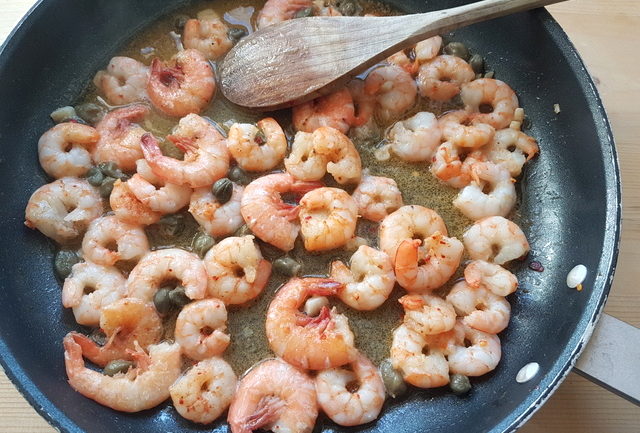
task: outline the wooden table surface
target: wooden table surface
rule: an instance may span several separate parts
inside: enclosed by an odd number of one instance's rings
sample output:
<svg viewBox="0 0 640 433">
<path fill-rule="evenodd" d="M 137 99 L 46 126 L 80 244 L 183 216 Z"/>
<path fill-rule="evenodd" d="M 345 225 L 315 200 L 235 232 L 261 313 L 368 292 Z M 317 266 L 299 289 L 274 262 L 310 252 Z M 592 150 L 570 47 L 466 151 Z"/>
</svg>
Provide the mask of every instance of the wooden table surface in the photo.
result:
<svg viewBox="0 0 640 433">
<path fill-rule="evenodd" d="M 640 294 L 635 287 L 640 278 L 640 203 L 640 177 L 636 172 L 640 167 L 640 148 L 637 142 L 640 136 L 640 82 L 637 76 L 640 65 L 638 50 L 640 39 L 640 0 L 572 0 L 549 8 L 576 46 L 593 76 L 608 112 L 617 144 L 622 173 L 624 210 L 621 249 L 615 280 L 605 311 L 636 326 L 640 326 Z M 633 433 L 640 432 L 640 409 L 577 375 L 572 373 L 543 407 L 521 431 L 528 433 L 590 432 Z M 0 433 L 51 433 L 55 431 L 30 407 L 0 370 Z M 35 0 L 1 0 L 0 5 L 0 41 L 4 40 L 15 24 Z"/>
</svg>

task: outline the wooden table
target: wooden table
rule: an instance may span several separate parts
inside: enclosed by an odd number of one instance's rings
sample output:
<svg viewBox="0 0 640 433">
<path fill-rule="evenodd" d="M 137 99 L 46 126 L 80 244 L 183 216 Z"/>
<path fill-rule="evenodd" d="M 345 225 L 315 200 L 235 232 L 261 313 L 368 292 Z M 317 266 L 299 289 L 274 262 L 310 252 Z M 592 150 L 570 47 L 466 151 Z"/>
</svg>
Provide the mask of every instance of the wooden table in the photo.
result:
<svg viewBox="0 0 640 433">
<path fill-rule="evenodd" d="M 634 286 L 640 279 L 640 220 L 640 178 L 635 171 L 640 167 L 640 148 L 637 143 L 640 132 L 640 80 L 636 77 L 640 66 L 638 51 L 640 40 L 640 0 L 573 0 L 548 8 L 568 34 L 582 56 L 593 76 L 606 106 L 616 139 L 622 173 L 624 206 L 621 251 L 615 280 L 605 311 L 636 326 L 640 326 L 640 294 Z M 521 431 L 526 433 L 585 432 L 640 433 L 640 409 L 575 374 L 571 374 L 546 404 Z M 0 433 L 51 433 L 56 432 L 24 400 L 0 370 Z M 3 0 L 0 6 L 0 41 L 3 41 L 15 24 L 35 0 Z"/>
</svg>

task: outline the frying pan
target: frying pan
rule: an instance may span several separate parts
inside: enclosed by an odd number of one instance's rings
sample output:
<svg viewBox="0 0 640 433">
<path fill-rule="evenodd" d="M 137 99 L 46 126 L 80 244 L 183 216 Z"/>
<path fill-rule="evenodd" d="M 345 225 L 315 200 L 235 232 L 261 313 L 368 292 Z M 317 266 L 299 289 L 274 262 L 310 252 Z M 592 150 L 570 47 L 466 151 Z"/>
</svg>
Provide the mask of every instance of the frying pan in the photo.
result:
<svg viewBox="0 0 640 433">
<path fill-rule="evenodd" d="M 529 270 L 525 260 L 516 269 L 521 289 L 511 298 L 512 316 L 509 328 L 501 334 L 503 357 L 496 371 L 473 381 L 473 392 L 461 398 L 442 390 L 418 391 L 396 401 L 388 401 L 378 421 L 351 430 L 320 422 L 315 430 L 399 432 L 440 431 L 514 431 L 547 399 L 571 369 L 591 333 L 608 295 L 617 256 L 620 224 L 620 181 L 613 139 L 603 106 L 578 54 L 556 22 L 543 9 L 482 23 L 457 31 L 454 37 L 485 57 L 500 78 L 512 85 L 533 124 L 529 133 L 540 141 L 541 153 L 523 172 L 521 208 L 532 249 L 529 258 L 540 261 L 546 269 L 540 273 Z M 106 0 L 41 0 L 18 26 L 0 51 L 0 194 L 2 198 L 0 236 L 0 359 L 7 373 L 35 409 L 62 432 L 124 432 L 199 431 L 203 429 L 179 417 L 169 404 L 134 415 L 115 412 L 79 395 L 66 382 L 61 341 L 66 332 L 78 328 L 71 313 L 60 306 L 60 285 L 52 271 L 53 246 L 41 234 L 23 227 L 24 208 L 32 191 L 48 181 L 39 167 L 35 145 L 41 133 L 50 127 L 49 113 L 57 107 L 74 103 L 93 75 L 132 35 L 159 17 L 187 3 L 183 0 L 138 0 L 134 2 Z M 437 2 L 388 0 L 390 4 L 410 14 L 460 5 L 462 0 L 444 0 Z M 566 288 L 565 279 L 568 271 L 579 262 L 587 267 L 588 275 L 582 292 Z M 515 382 L 516 373 L 528 362 L 538 362 L 541 370 L 531 381 L 521 384 Z M 213 431 L 228 431 L 223 421 L 213 426 Z M 560 104 L 561 113 L 554 113 L 553 104 Z"/>
</svg>

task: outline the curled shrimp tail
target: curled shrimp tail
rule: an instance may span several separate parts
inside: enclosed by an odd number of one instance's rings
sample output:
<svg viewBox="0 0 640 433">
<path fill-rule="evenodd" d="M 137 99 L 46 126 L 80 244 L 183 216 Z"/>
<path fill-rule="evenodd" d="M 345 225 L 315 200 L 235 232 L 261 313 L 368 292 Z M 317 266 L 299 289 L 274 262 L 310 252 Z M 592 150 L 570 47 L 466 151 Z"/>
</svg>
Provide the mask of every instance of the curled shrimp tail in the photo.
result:
<svg viewBox="0 0 640 433">
<path fill-rule="evenodd" d="M 330 309 L 326 306 L 323 306 L 319 314 L 315 317 L 305 316 L 301 316 L 297 317 L 296 322 L 297 326 L 320 326 L 324 329 L 328 324 L 331 319 Z"/>
<path fill-rule="evenodd" d="M 70 332 L 68 336 L 79 346 L 82 354 L 88 359 L 95 364 L 99 366 L 103 366 L 107 364 L 111 359 L 101 350 L 101 346 L 97 345 L 93 340 L 82 334 L 74 332 Z"/>
<path fill-rule="evenodd" d="M 83 352 L 81 346 L 75 341 L 73 333 L 68 333 L 63 340 L 65 363 L 68 378 L 70 378 L 83 369 L 85 364 L 83 358 Z"/>
<path fill-rule="evenodd" d="M 243 423 L 242 428 L 238 433 L 250 433 L 256 430 L 274 423 L 279 417 L 280 412 L 285 406 L 285 402 L 277 397 L 271 396 L 266 396 L 261 399 L 255 412 L 247 417 Z"/>
<path fill-rule="evenodd" d="M 402 305 L 405 310 L 418 310 L 422 308 L 425 304 L 424 299 L 419 295 L 406 295 L 397 300 Z"/>
<path fill-rule="evenodd" d="M 145 159 L 152 160 L 162 156 L 162 152 L 159 146 L 158 140 L 150 133 L 145 133 L 141 138 L 141 146 Z"/>
<path fill-rule="evenodd" d="M 190 152 L 194 151 L 197 147 L 191 138 L 174 135 L 170 135 L 166 137 L 170 141 L 183 152 Z"/>
<path fill-rule="evenodd" d="M 335 280 L 324 278 L 309 278 L 305 280 L 310 280 L 308 283 L 308 293 L 312 295 L 321 296 L 333 296 L 337 294 L 344 286 L 344 284 Z"/>
</svg>

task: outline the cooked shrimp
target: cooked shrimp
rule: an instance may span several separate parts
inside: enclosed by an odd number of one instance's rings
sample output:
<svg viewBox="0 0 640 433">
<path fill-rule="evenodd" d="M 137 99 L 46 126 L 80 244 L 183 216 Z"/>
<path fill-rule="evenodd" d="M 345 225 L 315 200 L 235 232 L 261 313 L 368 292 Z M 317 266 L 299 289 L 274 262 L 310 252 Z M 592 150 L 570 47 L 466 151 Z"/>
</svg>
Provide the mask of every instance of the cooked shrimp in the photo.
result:
<svg viewBox="0 0 640 433">
<path fill-rule="evenodd" d="M 293 107 L 292 112 L 292 122 L 296 130 L 311 133 L 320 127 L 326 126 L 334 128 L 345 134 L 349 131 L 349 129 L 354 122 L 355 114 L 354 102 L 350 91 L 345 87 L 340 90 Z"/>
<path fill-rule="evenodd" d="M 318 187 L 320 183 L 298 181 L 292 176 L 286 173 L 278 173 L 260 177 L 247 185 L 241 199 L 241 213 L 249 229 L 260 239 L 285 251 L 289 251 L 293 248 L 300 229 L 298 221 L 298 207 L 283 202 L 281 195 L 288 192 L 304 193 Z"/>
<path fill-rule="evenodd" d="M 89 262 L 75 264 L 70 275 L 64 281 L 62 292 L 62 303 L 65 308 L 73 308 L 74 316 L 78 324 L 89 326 L 98 326 L 100 319 L 100 310 L 106 306 L 125 296 L 126 292 L 125 287 L 126 280 L 119 270 L 113 267 L 100 266 Z"/>
<path fill-rule="evenodd" d="M 320 370 L 343 365 L 354 360 L 357 352 L 354 346 L 354 336 L 349 327 L 347 317 L 325 306 L 317 317 L 309 317 L 298 310 L 311 295 L 325 296 L 336 295 L 342 288 L 342 283 L 324 278 L 293 278 L 279 289 L 268 308 L 266 322 L 266 333 L 270 346 L 274 353 L 295 366 L 306 369 Z"/>
<path fill-rule="evenodd" d="M 256 126 L 249 124 L 241 124 L 237 123 L 233 124 L 229 131 L 227 142 L 229 151 L 240 167 L 248 171 L 265 171 L 273 169 L 282 161 L 287 150 L 287 141 L 284 132 L 275 119 L 271 118 L 266 118 L 259 121 Z"/>
<path fill-rule="evenodd" d="M 111 59 L 105 70 L 98 71 L 94 77 L 93 82 L 98 89 L 106 98 L 111 105 L 125 105 L 138 101 L 142 101 L 148 98 L 146 90 L 147 81 L 149 77 L 149 68 L 137 60 L 127 57 L 116 56 Z"/>
<path fill-rule="evenodd" d="M 481 376 L 495 369 L 501 358 L 501 346 L 499 338 L 495 335 L 476 330 L 466 325 L 462 321 L 458 320 L 456 327 L 464 336 L 457 345 L 454 345 L 448 356 L 448 362 L 451 373 L 469 376 Z M 467 348 L 463 341 L 469 341 L 471 345 Z"/>
<path fill-rule="evenodd" d="M 474 220 L 496 215 L 505 216 L 509 213 L 515 204 L 517 196 L 513 180 L 508 170 L 490 162 L 477 162 L 470 166 L 472 182 L 463 188 L 454 200 L 452 204 L 467 217 Z"/>
<path fill-rule="evenodd" d="M 137 264 L 130 273 L 127 281 L 128 295 L 130 297 L 141 299 L 147 302 L 151 302 L 157 290 L 161 288 L 163 283 L 174 280 L 178 280 L 179 284 L 184 287 L 186 296 L 194 300 L 204 298 L 206 294 L 207 280 L 204 265 L 197 255 L 178 248 L 168 248 L 147 253 Z"/>
<path fill-rule="evenodd" d="M 400 243 L 406 239 L 421 238 L 426 238 L 437 232 L 447 235 L 447 230 L 444 221 L 436 212 L 431 209 L 416 205 L 406 205 L 384 218 L 379 228 L 379 241 L 380 249 L 385 252 L 395 261 L 396 251 Z"/>
<path fill-rule="evenodd" d="M 403 69 L 413 77 L 417 72 L 419 68 L 420 64 L 415 57 L 415 52 L 413 48 L 400 51 L 393 54 L 386 59 L 386 62 L 399 67 Z"/>
<path fill-rule="evenodd" d="M 91 222 L 82 242 L 82 251 L 85 259 L 101 265 L 110 266 L 119 261 L 139 260 L 149 249 L 149 243 L 142 226 L 130 224 L 121 221 L 115 216 L 103 216 Z M 115 250 L 111 248 L 115 246 Z"/>
<path fill-rule="evenodd" d="M 483 78 L 462 85 L 461 98 L 465 105 L 465 109 L 474 113 L 471 120 L 475 123 L 485 123 L 493 126 L 496 130 L 508 127 L 513 119 L 515 109 L 518 108 L 518 100 L 516 95 L 509 85 L 499 80 Z M 486 112 L 485 108 L 491 111 Z"/>
<path fill-rule="evenodd" d="M 67 176 L 78 177 L 85 175 L 92 165 L 90 150 L 100 137 L 98 132 L 93 127 L 73 122 L 67 122 L 56 125 L 41 136 L 38 143 L 38 152 L 40 164 L 47 174 L 55 179 Z"/>
<path fill-rule="evenodd" d="M 343 284 L 343 288 L 338 291 L 338 297 L 345 303 L 356 310 L 372 310 L 377 308 L 385 302 L 393 289 L 395 281 L 392 260 L 387 254 L 365 245 L 361 245 L 351 258 L 349 267 L 340 261 L 332 261 L 330 277 Z"/>
<path fill-rule="evenodd" d="M 300 202 L 300 215 L 301 233 L 306 251 L 325 251 L 345 245 L 354 235 L 356 226 L 358 211 L 357 205 L 350 195 L 343 190 L 337 188 L 322 187 L 313 190 L 304 195 Z"/>
<path fill-rule="evenodd" d="M 509 322 L 511 309 L 509 302 L 504 299 L 504 297 L 496 295 L 487 289 L 481 288 L 472 288 L 464 280 L 456 283 L 445 299 L 453 305 L 458 316 L 462 317 L 462 322 L 467 325 L 475 329 L 492 334 L 497 334 L 506 328 Z"/>
<path fill-rule="evenodd" d="M 441 133 L 438 122 L 433 114 L 428 112 L 420 112 L 409 118 L 395 123 L 388 133 L 388 140 L 390 141 L 392 150 L 401 160 L 413 162 L 429 161 L 432 157 L 436 149 L 440 144 Z"/>
<path fill-rule="evenodd" d="M 57 242 L 63 244 L 73 241 L 83 234 L 91 222 L 103 213 L 103 203 L 99 194 L 86 180 L 77 178 L 67 177 L 42 186 L 31 195 L 25 210 L 25 225 L 30 228 L 38 229 L 43 234 Z"/>
<path fill-rule="evenodd" d="M 159 221 L 162 216 L 162 213 L 154 211 L 136 197 L 131 190 L 129 186 L 129 181 L 123 182 L 120 180 L 116 180 L 109 198 L 110 205 L 116 216 L 121 221 L 130 224 L 150 225 Z"/>
<path fill-rule="evenodd" d="M 192 190 L 187 186 L 170 183 L 165 181 L 154 174 L 151 168 L 145 159 L 141 159 L 136 162 L 137 172 L 126 182 L 129 189 L 136 197 L 140 201 L 153 211 L 165 214 L 169 214 L 177 212 L 189 203 Z"/>
<path fill-rule="evenodd" d="M 414 105 L 416 101 L 417 91 L 416 83 L 408 72 L 396 65 L 380 66 L 373 70 L 367 77 L 365 81 L 365 91 L 371 95 L 376 95 L 376 114 L 381 121 L 385 123 L 399 117 Z"/>
<path fill-rule="evenodd" d="M 257 28 L 260 29 L 273 24 L 292 19 L 298 11 L 307 8 L 313 7 L 313 3 L 312 0 L 268 0 L 260 11 L 257 18 Z"/>
<path fill-rule="evenodd" d="M 378 416 L 385 400 L 385 390 L 380 373 L 375 365 L 362 354 L 358 354 L 353 362 L 349 364 L 350 370 L 343 368 L 336 368 L 320 371 L 315 379 L 318 404 L 329 418 L 338 424 L 344 426 L 354 426 L 364 424 L 375 420 Z"/>
<path fill-rule="evenodd" d="M 447 101 L 460 93 L 462 84 L 469 82 L 475 78 L 475 73 L 469 64 L 461 58 L 451 55 L 440 55 L 424 63 L 420 67 L 417 79 L 418 88 L 422 96 L 436 101 Z"/>
<path fill-rule="evenodd" d="M 150 99 L 154 106 L 167 115 L 177 117 L 182 117 L 192 113 L 198 113 L 209 104 L 216 90 L 216 85 L 212 68 L 205 57 L 196 49 L 186 49 L 175 54 L 169 63 L 165 63 L 158 58 L 154 58 L 150 67 L 150 75 L 147 85 L 147 91 Z"/>
<path fill-rule="evenodd" d="M 108 339 L 104 346 L 100 346 L 87 336 L 77 333 L 71 333 L 75 342 L 81 346 L 84 357 L 96 364 L 103 367 L 112 360 L 123 359 L 132 359 L 132 351 L 138 346 L 146 349 L 149 345 L 157 343 L 161 338 L 163 331 L 162 321 L 153 305 L 134 298 L 123 298 L 103 307 L 100 313 L 99 326 Z"/>
<path fill-rule="evenodd" d="M 229 166 L 229 156 L 224 139 L 212 124 L 203 118 L 195 114 L 189 114 L 181 119 L 173 134 L 166 137 L 178 147 L 185 152 L 184 159 L 180 160 L 163 155 L 156 138 L 149 134 L 145 134 L 141 139 L 144 156 L 152 170 L 154 174 L 168 182 L 178 185 L 186 185 L 192 188 L 196 188 L 211 185 L 227 173 Z"/>
<path fill-rule="evenodd" d="M 529 252 L 529 244 L 522 230 L 514 223 L 500 216 L 493 216 L 476 221 L 474 225 L 463 234 L 463 241 L 466 249 L 473 260 L 483 260 L 501 265 L 509 261 L 523 257 Z"/>
<path fill-rule="evenodd" d="M 143 128 L 134 123 L 142 120 L 149 112 L 149 107 L 141 104 L 136 104 L 114 110 L 106 114 L 96 127 L 100 137 L 92 153 L 93 160 L 97 163 L 114 161 L 122 171 L 132 171 L 136 170 L 136 161 L 144 156 L 139 141 L 146 132 Z"/>
<path fill-rule="evenodd" d="M 241 206 L 241 199 L 243 194 L 244 188 L 234 183 L 231 198 L 225 204 L 220 204 L 215 197 L 212 191 L 211 187 L 206 187 L 195 189 L 191 195 L 189 206 L 189 211 L 204 230 L 212 236 L 217 237 L 227 236 L 233 233 L 243 225 L 244 221 L 240 212 Z"/>
<path fill-rule="evenodd" d="M 138 366 L 124 374 L 117 374 L 111 377 L 85 367 L 82 357 L 83 353 L 81 347 L 76 343 L 71 335 L 67 335 L 64 340 L 66 370 L 70 385 L 82 395 L 112 409 L 125 412 L 137 412 L 157 406 L 169 397 L 169 387 L 180 375 L 181 369 L 180 346 L 176 344 L 163 343 L 149 347 L 149 355 L 140 350 L 133 355 L 136 359 Z"/>
<path fill-rule="evenodd" d="M 417 43 L 414 49 L 415 53 L 415 58 L 419 63 L 423 63 L 427 61 L 432 59 L 437 56 L 440 50 L 442 43 L 442 38 L 437 35 Z"/>
<path fill-rule="evenodd" d="M 365 175 L 357 187 L 352 194 L 352 198 L 356 203 L 358 207 L 358 213 L 361 217 L 375 222 L 379 222 L 385 218 L 388 214 L 403 206 L 403 201 L 401 193 L 395 181 L 391 178 Z"/>
<path fill-rule="evenodd" d="M 185 306 L 178 315 L 175 327 L 175 340 L 181 347 L 184 354 L 195 360 L 201 360 L 222 354 L 230 343 L 230 337 L 226 332 L 227 313 L 224 303 L 217 299 L 203 299 L 191 303 Z"/>
<path fill-rule="evenodd" d="M 237 378 L 231 366 L 221 358 L 210 358 L 199 362 L 180 377 L 169 388 L 171 398 L 174 406 L 181 416 L 191 421 L 202 424 L 209 424 L 218 418 L 227 408 L 231 402 L 237 383 Z"/>
<path fill-rule="evenodd" d="M 262 362 L 250 370 L 239 382 L 232 400 L 227 419 L 232 433 L 250 433 L 256 430 L 262 430 L 286 433 L 309 433 L 313 430 L 318 413 L 318 409 L 314 381 L 304 373 L 279 359 L 270 359 Z"/>
<path fill-rule="evenodd" d="M 483 146 L 492 141 L 496 130 L 490 125 L 482 123 L 471 124 L 471 114 L 464 110 L 458 110 L 447 113 L 438 119 L 438 123 L 444 140 L 449 142 L 456 146 L 467 148 L 478 148 Z"/>
<path fill-rule="evenodd" d="M 430 170 L 435 177 L 447 184 L 455 188 L 462 188 L 471 182 L 471 176 L 470 165 L 478 161 L 482 161 L 484 156 L 479 152 L 465 153 L 463 148 L 454 145 L 450 142 L 444 142 L 437 148 L 432 160 Z"/>
<path fill-rule="evenodd" d="M 516 177 L 520 175 L 523 165 L 532 158 L 540 151 L 535 139 L 520 131 L 510 128 L 506 128 L 496 132 L 494 138 L 483 150 L 487 157 L 487 159 L 508 169 L 512 177 Z"/>
<path fill-rule="evenodd" d="M 289 156 L 284 159 L 284 164 L 287 171 L 289 173 L 297 179 L 308 181 L 316 181 L 322 179 L 326 173 L 326 168 L 327 162 L 325 157 L 317 152 L 315 148 L 314 133 L 297 132 L 295 136 Z"/>
<path fill-rule="evenodd" d="M 204 258 L 204 264 L 208 278 L 208 296 L 218 298 L 228 305 L 237 304 L 242 304 L 254 298 L 260 294 L 266 285 L 271 274 L 271 264 L 263 258 L 259 248 L 254 241 L 254 236 L 249 235 L 241 237 L 227 237 L 208 251 Z"/>
<path fill-rule="evenodd" d="M 440 50 L 442 42 L 442 38 L 439 36 L 435 36 L 419 42 L 411 49 L 398 52 L 387 58 L 387 62 L 401 67 L 413 76 L 415 76 L 418 71 L 421 64 L 432 59 L 437 56 Z"/>
<path fill-rule="evenodd" d="M 499 296 L 506 296 L 516 291 L 518 284 L 517 277 L 506 269 L 501 266 L 481 260 L 474 260 L 465 267 L 464 274 L 465 280 L 470 287 L 475 288 L 483 288 L 489 290 Z"/>
<path fill-rule="evenodd" d="M 374 112 L 376 104 L 376 95 L 369 95 L 365 90 L 365 82 L 360 79 L 354 78 L 346 86 L 352 96 L 354 107 L 354 117 L 351 122 L 351 126 L 361 126 L 367 124 Z"/>
<path fill-rule="evenodd" d="M 196 49 L 209 60 L 214 60 L 223 55 L 234 45 L 227 35 L 228 29 L 227 27 L 213 10 L 207 9 L 198 13 L 198 19 L 189 19 L 185 24 L 182 37 L 183 44 L 185 49 Z"/>
<path fill-rule="evenodd" d="M 427 295 L 410 294 L 404 296 L 399 299 L 400 304 L 404 307 L 405 316 L 404 314 L 403 324 L 413 330 L 424 336 L 435 334 L 439 334 L 450 330 L 455 326 L 456 320 L 456 313 L 453 306 L 447 301 L 437 296 Z"/>
</svg>

